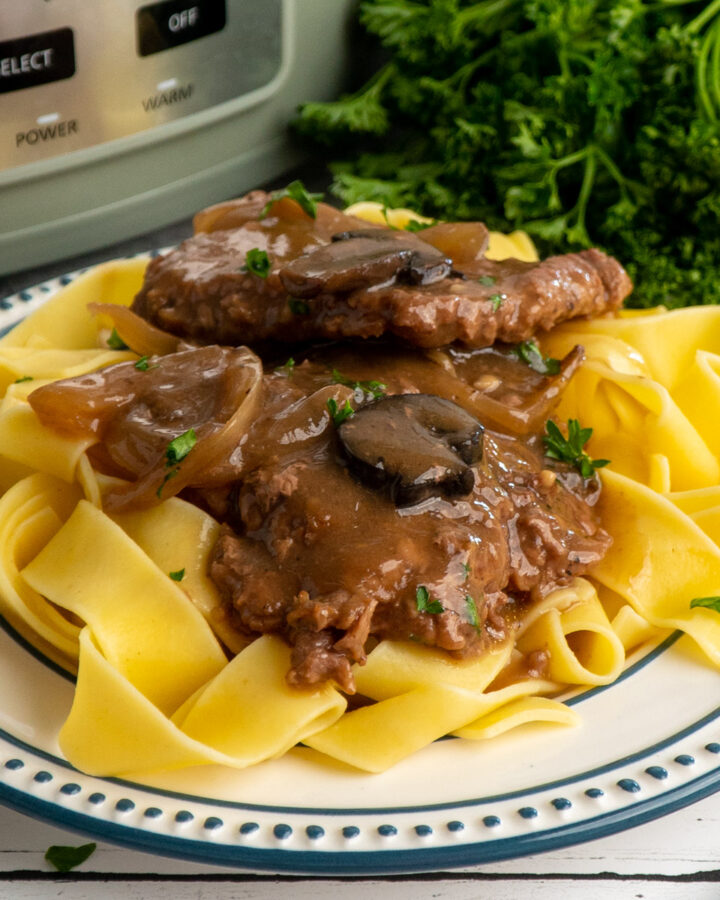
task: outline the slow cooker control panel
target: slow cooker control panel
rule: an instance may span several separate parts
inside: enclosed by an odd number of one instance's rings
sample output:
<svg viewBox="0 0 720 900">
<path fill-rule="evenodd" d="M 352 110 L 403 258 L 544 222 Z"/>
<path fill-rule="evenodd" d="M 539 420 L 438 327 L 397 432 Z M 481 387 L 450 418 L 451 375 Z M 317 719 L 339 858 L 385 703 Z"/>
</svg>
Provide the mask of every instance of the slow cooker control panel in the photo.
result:
<svg viewBox="0 0 720 900">
<path fill-rule="evenodd" d="M 18 4 L 3 4 L 0 44 L 0 171 L 146 131 L 251 93 L 269 84 L 279 74 L 283 60 L 283 0 L 160 0 L 142 5 L 126 0 L 25 0 Z"/>
</svg>

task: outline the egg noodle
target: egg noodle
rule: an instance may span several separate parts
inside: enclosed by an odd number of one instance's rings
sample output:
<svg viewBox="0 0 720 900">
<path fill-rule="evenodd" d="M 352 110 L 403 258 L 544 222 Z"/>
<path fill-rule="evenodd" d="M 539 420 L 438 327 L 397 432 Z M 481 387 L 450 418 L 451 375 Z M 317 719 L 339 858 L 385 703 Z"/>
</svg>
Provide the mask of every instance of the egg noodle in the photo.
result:
<svg viewBox="0 0 720 900">
<path fill-rule="evenodd" d="M 601 519 L 614 544 L 589 578 L 580 578 L 536 603 L 510 640 L 478 659 L 457 661 L 441 651 L 411 643 L 382 640 L 355 673 L 358 692 L 377 702 L 346 712 L 346 698 L 331 684 L 300 690 L 286 685 L 291 649 L 277 636 L 263 635 L 229 659 L 218 639 L 235 651 L 217 590 L 207 574 L 208 560 L 219 531 L 218 522 L 193 505 L 175 497 L 146 510 L 110 515 L 103 512 L 102 495 L 113 481 L 94 471 L 86 454 L 91 441 L 65 438 L 42 426 L 26 399 L 37 386 L 139 357 L 106 347 L 107 320 L 87 312 L 90 301 L 129 305 L 141 285 L 146 258 L 104 264 L 80 276 L 0 340 L 0 611 L 12 627 L 53 661 L 78 675 L 73 706 L 58 738 L 64 755 L 79 769 L 94 775 L 122 775 L 206 764 L 245 767 L 283 754 L 299 742 L 364 771 L 381 772 L 444 734 L 480 741 L 529 722 L 578 723 L 577 713 L 552 697 L 571 687 L 609 684 L 619 677 L 629 653 L 677 628 L 691 636 L 715 665 L 720 666 L 720 613 L 710 608 L 690 607 L 691 600 L 720 595 L 720 306 L 634 313 L 561 325 L 542 341 L 543 351 L 559 358 L 578 343 L 585 347 L 587 359 L 562 396 L 557 418 L 575 418 L 594 429 L 590 453 L 613 461 L 602 473 Z M 489 257 L 537 259 L 530 238 L 518 232 L 509 236 L 491 234 Z M 550 652 L 544 678 L 512 677 L 514 659 L 537 650 Z M 360 203 L 350 213 L 401 228 L 414 213 Z"/>
</svg>

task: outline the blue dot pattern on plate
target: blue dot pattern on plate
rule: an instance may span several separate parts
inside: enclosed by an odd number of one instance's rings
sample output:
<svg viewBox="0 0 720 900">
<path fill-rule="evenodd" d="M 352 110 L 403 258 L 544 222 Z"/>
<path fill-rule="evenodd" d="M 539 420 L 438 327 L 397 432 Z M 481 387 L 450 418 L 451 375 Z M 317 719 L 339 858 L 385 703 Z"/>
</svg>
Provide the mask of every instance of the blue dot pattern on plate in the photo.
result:
<svg viewBox="0 0 720 900">
<path fill-rule="evenodd" d="M 705 749 L 710 752 L 716 754 L 720 754 L 720 743 L 715 742 L 711 742 L 705 746 Z"/>
<path fill-rule="evenodd" d="M 458 832 L 463 831 L 465 827 L 464 823 L 458 820 L 454 820 L 447 823 L 447 829 L 451 832 Z"/>
<path fill-rule="evenodd" d="M 360 829 L 356 826 L 345 826 L 342 830 L 342 835 L 347 839 L 357 838 L 360 834 Z"/>
<path fill-rule="evenodd" d="M 150 807 L 144 810 L 144 815 L 145 817 L 153 819 L 161 817 L 163 813 L 161 809 L 157 807 Z"/>
<path fill-rule="evenodd" d="M 306 827 L 306 833 L 308 837 L 312 840 L 317 840 L 324 837 L 325 833 L 324 829 L 320 826 L 316 825 L 310 825 Z"/>
<path fill-rule="evenodd" d="M 76 783 L 67 783 L 62 785 L 60 789 L 61 793 L 70 796 L 78 794 L 81 790 L 81 786 Z"/>
<path fill-rule="evenodd" d="M 552 800 L 552 804 L 554 808 L 560 811 L 565 810 L 572 808 L 572 802 L 566 798 L 562 797 L 560 798 L 556 798 Z"/>
<path fill-rule="evenodd" d="M 135 803 L 131 800 L 127 798 L 122 798 L 116 802 L 115 807 L 117 811 L 122 812 L 128 812 L 132 811 L 135 807 Z"/>
<path fill-rule="evenodd" d="M 103 793 L 95 792 L 88 797 L 89 802 L 95 805 L 98 805 L 104 803 L 106 799 L 106 797 Z"/>
<path fill-rule="evenodd" d="M 675 757 L 674 761 L 679 764 L 683 766 L 689 766 L 694 764 L 695 760 L 693 756 L 686 754 L 682 754 Z"/>
<path fill-rule="evenodd" d="M 20 769 L 24 767 L 24 761 L 14 758 L 9 760 L 5 764 L 5 768 L 12 770 L 16 770 Z"/>
<path fill-rule="evenodd" d="M 27 291 L 21 291 L 19 295 L 21 300 L 22 300 L 26 302 L 31 300 L 33 296 L 31 292 Z"/>
<path fill-rule="evenodd" d="M 192 821 L 194 818 L 194 814 L 187 810 L 181 810 L 176 813 L 175 817 L 175 821 L 179 823 L 186 823 Z"/>
<path fill-rule="evenodd" d="M 280 840 L 285 840 L 289 838 L 292 834 L 293 830 L 291 826 L 287 824 L 282 823 L 274 826 L 273 833 L 276 838 Z"/>
<path fill-rule="evenodd" d="M 498 816 L 492 815 L 488 815 L 483 818 L 483 824 L 487 827 L 492 828 L 497 827 L 501 825 L 501 820 Z"/>
<path fill-rule="evenodd" d="M 432 827 L 425 825 L 415 825 L 415 831 L 417 835 L 423 837 L 432 835 L 433 831 Z"/>
<path fill-rule="evenodd" d="M 598 799 L 604 796 L 604 791 L 598 788 L 590 788 L 585 791 L 585 795 L 593 799 Z"/>
<path fill-rule="evenodd" d="M 623 778 L 618 781 L 617 785 L 623 790 L 630 793 L 637 793 L 641 791 L 641 788 L 638 782 L 633 779 L 627 778 Z"/>
<path fill-rule="evenodd" d="M 259 830 L 259 825 L 255 822 L 246 822 L 241 825 L 239 830 L 241 834 L 246 835 L 253 834 Z"/>
<path fill-rule="evenodd" d="M 211 816 L 206 818 L 202 826 L 207 830 L 213 831 L 223 826 L 224 824 L 223 820 L 215 816 Z"/>
<path fill-rule="evenodd" d="M 384 837 L 391 837 L 397 835 L 397 829 L 395 826 L 388 824 L 384 824 L 379 826 L 377 830 L 380 835 Z"/>
<path fill-rule="evenodd" d="M 668 773 L 666 769 L 662 767 L 657 765 L 653 765 L 645 769 L 645 772 L 652 777 L 657 780 L 663 780 L 668 777 Z"/>
<path fill-rule="evenodd" d="M 51 773 L 44 770 L 35 773 L 34 780 L 39 783 L 46 783 L 52 781 L 53 777 Z"/>
</svg>

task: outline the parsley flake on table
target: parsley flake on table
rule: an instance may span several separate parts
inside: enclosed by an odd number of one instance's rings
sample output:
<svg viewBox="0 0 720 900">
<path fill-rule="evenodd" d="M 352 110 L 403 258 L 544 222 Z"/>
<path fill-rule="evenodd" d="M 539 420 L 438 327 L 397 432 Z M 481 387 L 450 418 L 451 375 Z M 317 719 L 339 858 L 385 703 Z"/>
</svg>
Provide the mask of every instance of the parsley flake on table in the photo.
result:
<svg viewBox="0 0 720 900">
<path fill-rule="evenodd" d="M 439 614 L 445 611 L 439 600 L 431 600 L 428 589 L 422 585 L 416 589 L 416 607 L 419 612 L 426 612 L 432 614 Z"/>
<path fill-rule="evenodd" d="M 595 474 L 595 470 L 609 464 L 610 460 L 604 459 L 591 459 L 583 448 L 593 434 L 593 428 L 581 428 L 578 419 L 569 419 L 567 425 L 568 434 L 567 439 L 562 433 L 556 423 L 551 420 L 546 421 L 546 434 L 543 438 L 546 456 L 552 459 L 572 464 L 584 478 L 590 478 Z"/>
<path fill-rule="evenodd" d="M 271 193 L 269 200 L 259 215 L 259 219 L 265 218 L 268 214 L 273 204 L 284 198 L 289 198 L 295 201 L 307 215 L 314 219 L 317 217 L 317 202 L 323 199 L 323 193 L 312 193 L 308 191 L 300 180 L 294 180 L 285 188 Z"/>
<path fill-rule="evenodd" d="M 246 252 L 245 264 L 241 269 L 263 279 L 268 277 L 272 265 L 267 252 L 258 248 L 252 248 Z"/>
<path fill-rule="evenodd" d="M 45 854 L 45 860 L 60 872 L 68 872 L 80 865 L 92 855 L 96 849 L 96 843 L 90 843 L 76 847 L 55 845 L 49 847 Z"/>
<path fill-rule="evenodd" d="M 555 375 L 559 373 L 561 365 L 559 360 L 551 357 L 543 357 L 537 342 L 533 339 L 529 339 L 518 344 L 513 349 L 514 353 L 533 370 L 542 375 Z M 502 303 L 501 295 L 497 294 L 493 296 L 501 299 Z M 494 311 L 498 308 L 493 306 Z"/>
<path fill-rule="evenodd" d="M 343 407 L 339 407 L 335 399 L 331 397 L 327 402 L 327 407 L 334 424 L 336 427 L 340 425 L 349 418 L 354 415 L 355 411 L 347 399 Z"/>
<path fill-rule="evenodd" d="M 707 608 L 720 613 L 720 596 L 708 596 L 710 597 L 695 598 L 690 601 L 690 608 Z"/>
</svg>

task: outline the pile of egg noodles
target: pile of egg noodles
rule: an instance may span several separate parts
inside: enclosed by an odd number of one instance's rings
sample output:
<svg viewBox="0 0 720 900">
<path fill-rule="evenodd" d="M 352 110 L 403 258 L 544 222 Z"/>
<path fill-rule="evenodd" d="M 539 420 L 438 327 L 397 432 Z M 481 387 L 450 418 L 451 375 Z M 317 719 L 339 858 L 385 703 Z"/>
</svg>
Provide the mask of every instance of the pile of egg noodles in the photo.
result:
<svg viewBox="0 0 720 900">
<path fill-rule="evenodd" d="M 345 697 L 330 684 L 302 690 L 286 685 L 291 649 L 278 637 L 266 634 L 235 654 L 217 591 L 207 574 L 208 560 L 220 525 L 199 508 L 175 497 L 146 510 L 110 514 L 103 511 L 103 493 L 115 482 L 94 471 L 87 456 L 89 441 L 64 438 L 41 426 L 26 398 L 39 385 L 138 358 L 132 351 L 108 349 L 106 320 L 87 311 L 91 301 L 129 306 L 140 285 L 147 259 L 105 263 L 78 278 L 0 339 L 0 613 L 15 630 L 54 662 L 78 674 L 73 706 L 58 738 L 63 753 L 74 766 L 93 775 L 128 775 L 207 764 L 242 768 L 283 754 L 299 743 L 364 771 L 381 772 L 444 734 L 481 741 L 528 722 L 577 724 L 577 713 L 553 697 L 570 688 L 610 684 L 620 675 L 628 655 L 677 628 L 689 634 L 714 664 L 720 667 L 720 612 L 690 605 L 691 599 L 720 595 L 720 307 L 619 314 L 616 318 L 569 322 L 542 340 L 543 352 L 559 358 L 579 342 L 588 357 L 561 399 L 557 419 L 575 418 L 595 430 L 588 452 L 613 461 L 602 473 L 601 518 L 614 543 L 590 578 L 578 579 L 537 603 L 509 641 L 478 659 L 458 661 L 438 649 L 382 640 L 355 674 L 358 691 L 376 702 L 348 712 Z M 489 257 L 537 258 L 526 234 L 491 235 Z M 512 676 L 514 660 L 535 650 L 550 651 L 545 677 Z M 363 203 L 350 212 L 383 222 L 388 212 Z M 413 213 L 391 210 L 389 223 L 402 228 Z M 184 569 L 182 581 L 169 577 Z"/>
</svg>

